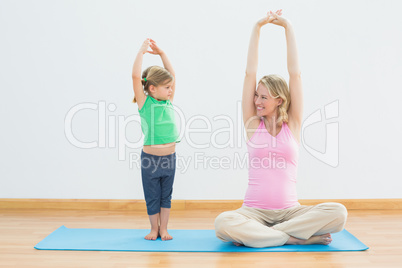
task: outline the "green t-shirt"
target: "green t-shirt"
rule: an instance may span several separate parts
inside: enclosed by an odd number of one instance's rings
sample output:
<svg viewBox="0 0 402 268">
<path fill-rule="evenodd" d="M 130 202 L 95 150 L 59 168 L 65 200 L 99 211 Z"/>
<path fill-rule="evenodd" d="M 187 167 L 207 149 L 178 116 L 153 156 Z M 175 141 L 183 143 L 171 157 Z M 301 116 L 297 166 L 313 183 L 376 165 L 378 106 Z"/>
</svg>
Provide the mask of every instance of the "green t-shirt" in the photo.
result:
<svg viewBox="0 0 402 268">
<path fill-rule="evenodd" d="M 141 125 L 142 131 L 144 135 L 144 145 L 149 145 L 162 144 L 174 142 L 180 142 L 175 119 L 174 108 L 170 101 L 171 100 L 165 100 L 159 101 L 148 95 L 143 106 L 139 112 L 141 119 Z"/>
</svg>

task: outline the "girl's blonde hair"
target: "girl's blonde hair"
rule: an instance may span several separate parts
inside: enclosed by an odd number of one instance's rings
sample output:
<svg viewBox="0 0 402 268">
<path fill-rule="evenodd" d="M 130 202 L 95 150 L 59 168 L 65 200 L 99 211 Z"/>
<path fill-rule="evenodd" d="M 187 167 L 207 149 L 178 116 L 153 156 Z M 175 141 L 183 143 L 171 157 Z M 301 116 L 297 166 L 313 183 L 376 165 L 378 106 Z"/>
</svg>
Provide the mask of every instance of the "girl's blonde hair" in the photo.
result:
<svg viewBox="0 0 402 268">
<path fill-rule="evenodd" d="M 268 90 L 271 97 L 276 98 L 281 98 L 282 102 L 278 108 L 278 117 L 276 121 L 276 125 L 282 126 L 283 122 L 288 123 L 288 114 L 287 112 L 289 108 L 291 99 L 289 89 L 287 84 L 285 80 L 281 76 L 274 74 L 268 75 L 261 78 L 258 84 L 262 83 Z"/>
<path fill-rule="evenodd" d="M 151 85 L 156 86 L 173 81 L 174 77 L 170 73 L 169 71 L 162 67 L 158 66 L 150 66 L 143 71 L 142 76 L 142 80 L 141 80 L 143 87 L 144 93 L 149 96 L 149 86 Z M 138 102 L 137 101 L 134 95 L 133 103 L 134 103 Z"/>
</svg>

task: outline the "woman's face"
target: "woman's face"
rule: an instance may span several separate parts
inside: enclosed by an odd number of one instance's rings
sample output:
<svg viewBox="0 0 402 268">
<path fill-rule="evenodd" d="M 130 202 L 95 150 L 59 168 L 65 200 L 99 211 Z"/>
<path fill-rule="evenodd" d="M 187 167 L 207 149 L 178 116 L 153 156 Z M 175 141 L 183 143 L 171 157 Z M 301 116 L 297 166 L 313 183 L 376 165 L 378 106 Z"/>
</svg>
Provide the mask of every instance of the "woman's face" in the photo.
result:
<svg viewBox="0 0 402 268">
<path fill-rule="evenodd" d="M 153 97 L 158 100 L 168 100 L 170 97 L 172 93 L 173 89 L 172 90 L 173 82 L 173 81 L 170 82 L 161 84 L 156 87 L 153 87 L 154 90 L 150 90 L 152 91 L 152 97 Z"/>
<path fill-rule="evenodd" d="M 255 91 L 254 102 L 256 107 L 257 115 L 258 116 L 262 117 L 263 116 L 277 116 L 277 106 L 283 101 L 278 97 L 279 98 L 274 98 L 270 95 L 268 90 L 265 86 L 264 84 L 260 83 L 257 88 L 256 93 Z"/>
</svg>

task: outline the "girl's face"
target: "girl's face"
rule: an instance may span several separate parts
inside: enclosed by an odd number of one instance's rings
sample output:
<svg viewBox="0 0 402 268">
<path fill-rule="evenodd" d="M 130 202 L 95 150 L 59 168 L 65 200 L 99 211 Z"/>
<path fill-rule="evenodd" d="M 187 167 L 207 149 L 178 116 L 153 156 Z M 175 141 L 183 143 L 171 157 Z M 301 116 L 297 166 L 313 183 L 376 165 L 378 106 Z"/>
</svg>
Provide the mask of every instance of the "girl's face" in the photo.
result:
<svg viewBox="0 0 402 268">
<path fill-rule="evenodd" d="M 254 101 L 256 108 L 257 112 L 257 116 L 263 117 L 264 116 L 272 117 L 273 116 L 277 117 L 277 106 L 281 104 L 282 103 L 282 99 L 278 97 L 279 98 L 272 98 L 268 90 L 261 82 L 258 86 L 254 96 Z"/>
<path fill-rule="evenodd" d="M 172 93 L 173 89 L 172 90 L 173 81 L 170 82 L 161 84 L 156 87 L 152 86 L 151 87 L 150 89 L 152 93 L 152 97 L 153 97 L 159 101 L 164 100 L 168 100 L 170 97 Z"/>
</svg>

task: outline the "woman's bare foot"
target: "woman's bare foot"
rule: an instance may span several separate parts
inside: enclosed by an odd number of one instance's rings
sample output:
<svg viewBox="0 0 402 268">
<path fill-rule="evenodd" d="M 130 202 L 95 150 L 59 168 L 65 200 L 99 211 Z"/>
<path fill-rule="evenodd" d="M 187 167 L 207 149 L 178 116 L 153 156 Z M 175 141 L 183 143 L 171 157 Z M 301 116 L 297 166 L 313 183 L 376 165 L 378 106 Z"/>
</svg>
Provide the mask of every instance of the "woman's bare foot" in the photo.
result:
<svg viewBox="0 0 402 268">
<path fill-rule="evenodd" d="M 321 235 L 319 235 L 310 237 L 309 239 L 305 241 L 305 245 L 314 244 L 320 244 L 327 245 L 331 243 L 332 241 L 331 234 L 329 233 Z"/>
<path fill-rule="evenodd" d="M 150 240 L 156 240 L 158 236 L 158 230 L 151 229 L 151 231 L 147 236 L 146 234 L 145 239 Z"/>
<path fill-rule="evenodd" d="M 326 245 L 330 244 L 332 241 L 332 239 L 330 233 L 329 233 L 321 235 L 313 236 L 306 240 L 300 239 L 290 236 L 289 240 L 285 244 L 300 245 L 321 244 Z"/>
<path fill-rule="evenodd" d="M 170 235 L 169 234 L 167 230 L 166 229 L 162 229 L 159 231 L 161 239 L 164 241 L 168 240 L 172 240 L 173 237 Z"/>
</svg>

